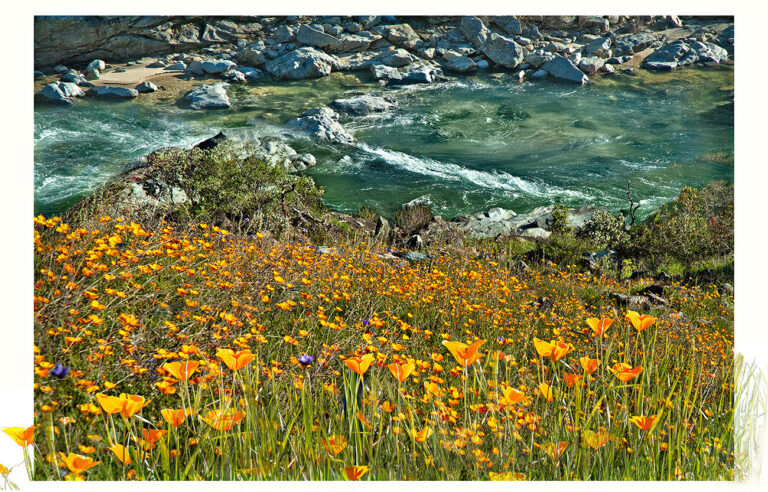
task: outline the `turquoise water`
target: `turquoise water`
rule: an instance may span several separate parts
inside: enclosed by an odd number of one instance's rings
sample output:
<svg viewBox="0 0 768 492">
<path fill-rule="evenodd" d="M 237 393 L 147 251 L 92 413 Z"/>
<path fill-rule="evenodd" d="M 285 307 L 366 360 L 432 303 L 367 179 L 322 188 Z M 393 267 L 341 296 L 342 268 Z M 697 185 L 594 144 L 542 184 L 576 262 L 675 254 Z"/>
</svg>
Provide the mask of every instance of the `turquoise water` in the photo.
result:
<svg viewBox="0 0 768 492">
<path fill-rule="evenodd" d="M 626 180 L 631 179 L 634 199 L 643 199 L 642 216 L 675 197 L 683 185 L 699 186 L 713 179 L 733 179 L 733 71 L 730 66 L 711 69 L 691 69 L 667 74 L 647 73 L 600 78 L 583 87 L 544 82 L 518 84 L 508 73 L 468 77 L 438 84 L 384 90 L 371 83 L 366 75 L 334 74 L 323 79 L 241 86 L 230 89 L 233 108 L 225 111 L 197 112 L 184 109 L 171 98 L 112 103 L 83 100 L 69 108 L 35 106 L 35 213 L 58 213 L 119 172 L 127 161 L 163 146 L 188 146 L 215 134 L 223 127 L 254 126 L 265 135 L 277 134 L 281 125 L 307 108 L 330 104 L 333 99 L 366 92 L 394 97 L 398 105 L 394 112 L 341 120 L 358 141 L 354 146 L 321 145 L 304 139 L 291 142 L 296 150 L 315 154 L 319 164 L 306 172 L 326 190 L 325 201 L 339 211 L 354 212 L 366 205 L 387 215 L 411 199 L 430 203 L 438 214 L 453 216 L 499 206 L 523 212 L 552 202 L 574 207 L 593 203 L 615 210 L 625 206 Z"/>
</svg>

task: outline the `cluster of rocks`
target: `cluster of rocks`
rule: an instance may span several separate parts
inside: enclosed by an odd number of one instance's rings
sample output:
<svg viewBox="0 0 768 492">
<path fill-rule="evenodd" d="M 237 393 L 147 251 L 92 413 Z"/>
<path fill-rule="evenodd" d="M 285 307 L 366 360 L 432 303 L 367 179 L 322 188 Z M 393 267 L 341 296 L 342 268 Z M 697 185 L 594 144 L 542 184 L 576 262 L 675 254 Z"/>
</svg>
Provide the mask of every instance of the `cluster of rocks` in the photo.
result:
<svg viewBox="0 0 768 492">
<path fill-rule="evenodd" d="M 367 71 L 383 85 L 429 83 L 444 77 L 444 73 L 465 73 L 487 68 L 512 70 L 520 80 L 550 77 L 582 84 L 597 73 L 610 74 L 641 51 L 656 48 L 645 66 L 666 69 L 699 61 L 718 63 L 728 59 L 727 53 L 733 51 L 733 26 L 719 32 L 697 24 L 695 19 L 683 21 L 679 17 L 575 16 L 511 16 L 415 17 L 399 19 L 391 16 L 331 16 L 309 17 L 254 17 L 252 23 L 212 17 L 207 20 L 159 17 L 94 19 L 81 20 L 79 26 L 85 40 L 81 44 L 95 43 L 99 22 L 106 23 L 101 29 L 113 35 L 91 51 L 108 50 L 119 57 L 128 53 L 114 48 L 115 41 L 139 38 L 153 41 L 132 49 L 132 55 L 156 53 L 163 44 L 170 54 L 150 65 L 198 76 L 217 75 L 230 84 L 260 79 L 265 71 L 275 78 L 292 80 L 325 76 L 334 71 Z M 74 29 L 73 22 L 44 17 L 36 19 L 36 66 L 52 59 L 42 41 L 64 27 Z M 664 36 L 654 32 L 670 28 L 684 29 L 689 38 L 666 45 Z M 83 80 L 98 77 L 99 67 L 90 62 Z M 62 56 L 66 55 L 71 33 L 66 33 Z M 184 54 L 191 49 L 197 49 L 197 54 Z M 69 57 L 75 61 L 83 56 Z"/>
<path fill-rule="evenodd" d="M 536 208 L 526 214 L 517 214 L 513 211 L 501 208 L 494 208 L 485 212 L 457 217 L 453 221 L 458 227 L 472 237 L 481 238 L 492 238 L 514 236 L 526 238 L 538 238 L 545 239 L 549 237 L 555 208 L 555 204 Z M 566 218 L 568 225 L 577 230 L 585 226 L 591 219 L 595 212 L 602 208 L 588 207 L 573 209 L 566 209 Z"/>
<path fill-rule="evenodd" d="M 141 93 L 155 92 L 160 89 L 150 81 L 143 82 L 132 88 L 113 86 L 96 86 L 90 81 L 100 79 L 100 74 L 108 67 L 103 60 L 93 60 L 88 64 L 85 75 L 77 70 L 61 65 L 55 67 L 55 71 L 62 74 L 60 81 L 49 83 L 44 88 L 34 95 L 38 101 L 65 104 L 73 104 L 74 98 L 84 96 L 114 99 L 128 99 L 135 98 Z M 40 72 L 36 72 L 35 77 L 45 76 Z M 89 89 L 84 92 L 82 88 Z"/>
</svg>

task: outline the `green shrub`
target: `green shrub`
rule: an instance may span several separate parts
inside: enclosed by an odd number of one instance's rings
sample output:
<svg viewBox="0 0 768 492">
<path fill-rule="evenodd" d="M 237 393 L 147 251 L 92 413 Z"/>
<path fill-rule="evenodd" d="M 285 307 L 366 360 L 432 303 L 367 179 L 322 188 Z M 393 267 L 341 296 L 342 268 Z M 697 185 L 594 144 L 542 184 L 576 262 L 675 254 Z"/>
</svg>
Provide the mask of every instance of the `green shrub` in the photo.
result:
<svg viewBox="0 0 768 492">
<path fill-rule="evenodd" d="M 249 154 L 249 147 L 241 148 L 225 144 L 221 144 L 213 149 L 184 151 L 176 149 L 156 154 L 153 159 L 166 181 L 179 184 L 191 199 L 190 212 L 195 218 L 245 229 L 268 227 L 274 231 L 291 218 L 303 217 L 297 211 L 311 215 L 323 212 L 322 190 L 317 188 L 311 178 L 290 176 L 282 170 L 254 157 L 242 157 Z"/>
<path fill-rule="evenodd" d="M 371 209 L 371 208 L 367 206 L 362 206 L 356 215 L 360 218 L 369 221 L 374 222 L 378 219 L 378 214 Z"/>
<path fill-rule="evenodd" d="M 625 220 L 621 217 L 614 217 L 605 210 L 599 209 L 594 214 L 590 220 L 582 229 L 578 231 L 577 237 L 587 240 L 595 244 L 599 250 L 608 249 L 613 249 L 620 253 L 627 250 L 630 245 L 630 235 L 625 226 Z"/>
<path fill-rule="evenodd" d="M 632 231 L 633 252 L 635 256 L 643 257 L 655 267 L 665 262 L 676 261 L 688 266 L 706 259 L 731 255 L 734 247 L 734 195 L 733 184 L 723 181 L 715 181 L 700 189 L 688 187 L 683 188 L 678 198 L 652 215 L 648 220 Z"/>
</svg>

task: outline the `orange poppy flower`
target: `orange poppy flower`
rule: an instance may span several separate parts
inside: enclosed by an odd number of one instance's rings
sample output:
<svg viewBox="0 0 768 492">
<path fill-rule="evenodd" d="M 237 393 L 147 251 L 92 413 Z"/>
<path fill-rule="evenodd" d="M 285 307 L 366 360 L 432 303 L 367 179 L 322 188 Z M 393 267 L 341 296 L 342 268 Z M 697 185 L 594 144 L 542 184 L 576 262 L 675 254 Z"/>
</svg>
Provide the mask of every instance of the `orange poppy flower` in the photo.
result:
<svg viewBox="0 0 768 492">
<path fill-rule="evenodd" d="M 644 314 L 640 314 L 634 311 L 628 311 L 625 315 L 626 319 L 628 319 L 637 331 L 643 331 L 652 325 L 658 318 Z"/>
<path fill-rule="evenodd" d="M 217 349 L 216 355 L 230 370 L 234 372 L 239 370 L 246 366 L 254 360 L 256 356 L 247 349 L 236 352 L 230 349 Z"/>
<path fill-rule="evenodd" d="M 347 442 L 344 436 L 336 435 L 332 435 L 334 436 L 329 436 L 328 440 L 321 439 L 324 446 L 327 452 L 332 455 L 335 456 L 342 452 L 347 446 Z"/>
<path fill-rule="evenodd" d="M 590 446 L 592 449 L 596 450 L 605 445 L 610 439 L 611 435 L 604 429 L 601 429 L 596 432 L 589 430 L 584 430 L 582 433 L 582 438 L 586 444 Z"/>
<path fill-rule="evenodd" d="M 543 397 L 548 401 L 553 401 L 553 397 L 554 395 L 552 390 L 550 386 L 546 383 L 539 383 L 538 387 Z"/>
<path fill-rule="evenodd" d="M 624 363 L 618 363 L 613 365 L 611 369 L 615 376 L 620 380 L 625 383 L 631 380 L 641 373 L 643 369 L 640 365 L 633 368 L 628 364 Z"/>
<path fill-rule="evenodd" d="M 568 447 L 569 443 L 565 441 L 563 441 L 556 443 L 546 443 L 541 445 L 534 443 L 534 446 L 537 447 L 546 453 L 552 459 L 556 461 L 561 457 L 567 447 Z"/>
<path fill-rule="evenodd" d="M 134 439 L 139 445 L 143 450 L 149 450 L 154 449 L 155 445 L 167 432 L 166 430 L 150 429 L 142 428 L 142 437 L 141 439 L 134 437 Z"/>
<path fill-rule="evenodd" d="M 479 340 L 468 346 L 466 343 L 444 340 L 442 343 L 449 351 L 460 365 L 463 367 L 470 365 L 479 360 L 483 355 L 476 352 L 487 340 Z"/>
<path fill-rule="evenodd" d="M 564 378 L 568 387 L 573 387 L 573 385 L 583 378 L 583 376 L 578 374 L 566 373 L 565 375 L 564 373 Z"/>
<path fill-rule="evenodd" d="M 582 366 L 587 374 L 592 374 L 596 369 L 600 365 L 601 361 L 597 359 L 592 359 L 586 356 L 579 359 Z"/>
<path fill-rule="evenodd" d="M 101 407 L 109 414 L 113 414 L 121 411 L 124 401 L 118 397 L 105 395 L 105 394 L 100 393 L 96 394 L 96 398 Z"/>
<path fill-rule="evenodd" d="M 415 441 L 420 443 L 424 443 L 428 437 L 432 435 L 433 431 L 428 425 L 421 430 L 417 432 L 416 429 L 409 430 L 409 433 Z"/>
<path fill-rule="evenodd" d="M 222 432 L 229 431 L 233 426 L 244 418 L 246 412 L 240 411 L 234 411 L 236 412 L 229 411 L 225 412 L 218 410 L 208 411 L 205 417 L 199 417 L 205 422 L 212 427 Z"/>
<path fill-rule="evenodd" d="M 68 455 L 64 455 L 61 451 L 60 455 L 64 463 L 71 472 L 76 475 L 79 475 L 90 468 L 102 462 L 99 461 L 94 461 L 93 458 L 73 453 L 69 453 Z"/>
<path fill-rule="evenodd" d="M 585 321 L 590 327 L 595 334 L 595 335 L 600 336 L 604 334 L 608 328 L 613 322 L 613 319 L 605 318 L 601 319 L 595 318 L 589 318 Z"/>
<path fill-rule="evenodd" d="M 509 386 L 502 389 L 502 395 L 499 399 L 500 403 L 506 406 L 511 406 L 521 402 L 525 399 L 525 394 L 513 387 Z"/>
<path fill-rule="evenodd" d="M 380 404 L 380 408 L 385 412 L 390 413 L 394 410 L 395 406 L 394 404 L 388 401 L 385 401 Z"/>
<path fill-rule="evenodd" d="M 200 362 L 198 361 L 185 361 L 183 362 L 172 362 L 164 364 L 162 367 L 178 380 L 185 381 L 198 369 Z"/>
<path fill-rule="evenodd" d="M 573 350 L 573 347 L 560 341 L 554 341 L 546 342 L 535 337 L 533 341 L 536 350 L 540 357 L 549 357 L 551 361 L 555 362 L 563 357 Z"/>
<path fill-rule="evenodd" d="M 192 408 L 180 409 L 162 409 L 161 414 L 165 421 L 174 427 L 178 427 L 192 412 Z"/>
<path fill-rule="evenodd" d="M 120 444 L 115 444 L 108 448 L 113 452 L 117 459 L 125 465 L 133 464 L 129 454 L 128 448 L 126 448 Z"/>
<path fill-rule="evenodd" d="M 444 392 L 439 386 L 439 385 L 433 382 L 429 381 L 425 381 L 424 386 L 428 393 L 430 393 L 434 395 L 439 398 L 439 397 L 443 396 Z"/>
<path fill-rule="evenodd" d="M 656 416 L 651 416 L 647 417 L 643 416 L 633 416 L 628 420 L 633 423 L 642 430 L 647 431 L 652 427 L 656 420 Z"/>
<path fill-rule="evenodd" d="M 145 400 L 145 398 L 141 396 L 137 395 L 131 395 L 121 394 L 120 398 L 124 400 L 123 406 L 121 410 L 121 414 L 124 418 L 128 418 L 139 411 L 144 407 L 150 403 L 150 400 Z"/>
<path fill-rule="evenodd" d="M 416 364 L 411 360 L 404 363 L 392 363 L 387 366 L 388 368 L 399 382 L 404 382 L 414 369 Z"/>
<path fill-rule="evenodd" d="M 344 362 L 347 367 L 353 371 L 361 376 L 364 375 L 375 360 L 375 356 L 371 354 L 366 354 L 361 357 L 354 356 L 347 358 Z"/>
<path fill-rule="evenodd" d="M 358 480 L 366 473 L 370 470 L 368 466 L 349 466 L 345 468 L 345 474 L 349 480 L 354 481 Z"/>
<path fill-rule="evenodd" d="M 34 425 L 27 428 L 15 427 L 9 427 L 2 430 L 15 441 L 19 445 L 23 447 L 34 444 L 34 432 L 38 425 Z"/>
</svg>

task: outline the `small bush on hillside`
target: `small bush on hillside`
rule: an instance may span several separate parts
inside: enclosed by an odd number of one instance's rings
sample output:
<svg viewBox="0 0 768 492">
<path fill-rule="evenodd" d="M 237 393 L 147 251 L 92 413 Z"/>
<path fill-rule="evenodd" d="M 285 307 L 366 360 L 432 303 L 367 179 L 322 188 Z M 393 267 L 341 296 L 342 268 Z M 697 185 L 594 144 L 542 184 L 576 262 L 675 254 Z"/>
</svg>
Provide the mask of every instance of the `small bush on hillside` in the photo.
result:
<svg viewBox="0 0 768 492">
<path fill-rule="evenodd" d="M 357 213 L 357 217 L 361 218 L 361 219 L 373 222 L 377 220 L 378 214 L 371 209 L 371 208 L 367 206 L 363 206 Z"/>
<path fill-rule="evenodd" d="M 630 236 L 625 227 L 623 217 L 615 217 L 605 210 L 597 210 L 587 224 L 577 233 L 577 237 L 588 240 L 597 245 L 599 249 L 613 249 L 619 252 L 626 251 L 630 245 Z"/>
<path fill-rule="evenodd" d="M 667 206 L 659 210 L 644 223 L 632 231 L 633 252 L 635 256 L 644 258 L 656 267 L 663 262 L 676 261 L 686 266 L 709 258 L 726 256 L 732 254 L 734 249 L 734 205 L 733 184 L 723 181 L 711 182 L 702 189 L 686 187 L 681 190 L 680 196 Z"/>
<path fill-rule="evenodd" d="M 192 201 L 191 214 L 199 219 L 241 228 L 268 227 L 274 230 L 292 218 L 308 214 L 319 214 L 323 209 L 321 198 L 323 193 L 310 178 L 290 176 L 282 170 L 254 157 L 242 157 L 248 154 L 248 148 L 240 149 L 223 144 L 211 149 L 202 150 L 195 148 L 188 152 L 174 150 L 156 155 L 154 161 L 163 164 L 160 168 L 169 182 L 179 182 Z"/>
<path fill-rule="evenodd" d="M 431 208 L 427 205 L 417 203 L 417 204 L 405 206 L 396 212 L 395 218 L 395 222 L 403 231 L 406 236 L 414 233 L 426 226 L 431 222 L 434 217 Z"/>
</svg>

